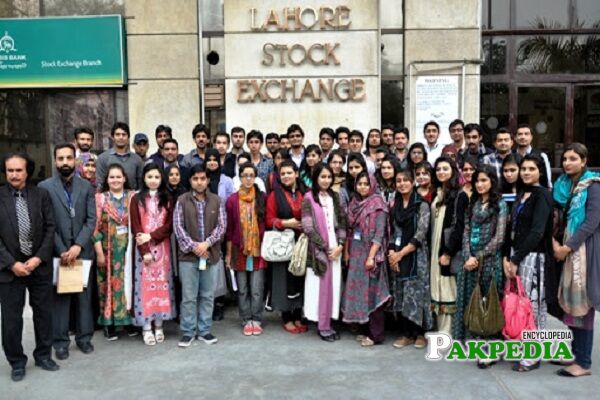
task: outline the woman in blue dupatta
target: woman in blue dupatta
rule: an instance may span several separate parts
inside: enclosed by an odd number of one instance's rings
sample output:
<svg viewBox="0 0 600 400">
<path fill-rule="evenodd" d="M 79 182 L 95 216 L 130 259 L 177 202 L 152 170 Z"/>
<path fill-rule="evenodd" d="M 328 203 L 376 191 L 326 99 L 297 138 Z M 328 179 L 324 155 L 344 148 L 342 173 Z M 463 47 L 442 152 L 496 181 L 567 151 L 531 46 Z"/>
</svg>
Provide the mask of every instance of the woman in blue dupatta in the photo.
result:
<svg viewBox="0 0 600 400">
<path fill-rule="evenodd" d="M 563 219 L 566 223 L 563 244 L 553 239 L 554 256 L 557 260 L 564 261 L 563 269 L 558 290 L 558 301 L 565 314 L 563 321 L 571 330 L 573 334 L 572 349 L 576 360 L 566 368 L 557 371 L 558 376 L 579 377 L 591 374 L 591 358 L 593 339 L 594 311 L 600 308 L 600 175 L 587 169 L 587 149 L 582 143 L 572 143 L 566 147 L 562 157 L 563 173 L 554 184 L 553 197 L 563 213 Z"/>
</svg>

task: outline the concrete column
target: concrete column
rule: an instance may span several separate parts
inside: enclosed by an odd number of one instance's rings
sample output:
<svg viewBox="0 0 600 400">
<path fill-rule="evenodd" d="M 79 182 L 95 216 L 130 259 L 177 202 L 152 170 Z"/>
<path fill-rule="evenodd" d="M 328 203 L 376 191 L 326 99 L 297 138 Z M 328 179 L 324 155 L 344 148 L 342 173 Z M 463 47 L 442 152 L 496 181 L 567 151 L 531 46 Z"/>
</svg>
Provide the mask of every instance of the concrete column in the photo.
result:
<svg viewBox="0 0 600 400">
<path fill-rule="evenodd" d="M 129 120 L 132 133 L 143 132 L 148 134 L 151 146 L 149 154 L 155 151 L 154 132 L 155 127 L 160 124 L 168 124 L 173 130 L 174 138 L 178 140 L 181 154 L 188 152 L 194 147 L 191 133 L 194 125 L 200 122 L 200 98 L 198 60 L 198 0 L 125 0 L 125 8 L 127 35 L 127 47 L 129 84 L 128 88 Z"/>
<path fill-rule="evenodd" d="M 459 91 L 464 87 L 464 106 L 463 117 L 466 123 L 479 121 L 480 97 L 480 68 L 478 64 L 467 63 L 464 86 L 462 82 L 462 63 L 438 63 L 442 61 L 457 60 L 477 60 L 481 58 L 481 31 L 480 27 L 481 11 L 481 0 L 404 0 L 405 24 L 404 48 L 405 60 L 405 123 L 411 130 L 411 141 L 415 138 L 422 138 L 422 126 L 415 126 L 415 80 L 418 75 L 455 75 L 459 77 Z M 447 131 L 448 126 L 441 126 L 442 132 Z M 449 142 L 449 136 L 445 136 L 442 140 Z"/>
</svg>

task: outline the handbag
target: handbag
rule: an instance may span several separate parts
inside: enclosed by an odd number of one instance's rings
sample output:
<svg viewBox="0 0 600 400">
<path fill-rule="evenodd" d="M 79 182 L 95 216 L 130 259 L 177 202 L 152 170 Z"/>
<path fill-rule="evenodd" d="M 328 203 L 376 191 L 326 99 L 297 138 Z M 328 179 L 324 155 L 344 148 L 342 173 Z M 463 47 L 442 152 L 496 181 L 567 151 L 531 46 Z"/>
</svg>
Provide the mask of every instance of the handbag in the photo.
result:
<svg viewBox="0 0 600 400">
<path fill-rule="evenodd" d="M 501 332 L 505 324 L 503 311 L 502 310 L 496 286 L 496 280 L 494 274 L 494 270 L 492 270 L 490 285 L 487 296 L 482 296 L 480 283 L 481 271 L 483 268 L 483 260 L 480 258 L 479 263 L 477 281 L 469 302 L 465 311 L 464 320 L 466 328 L 472 333 L 477 336 L 491 336 Z"/>
<path fill-rule="evenodd" d="M 294 247 L 292 256 L 288 267 L 288 271 L 293 275 L 299 277 L 304 276 L 306 272 L 306 267 L 308 248 L 308 237 L 303 232 L 300 236 Z"/>
<path fill-rule="evenodd" d="M 261 249 L 261 256 L 265 261 L 272 262 L 285 262 L 290 261 L 294 250 L 295 241 L 294 237 L 295 235 L 292 229 L 286 229 L 282 231 L 275 230 L 267 231 L 264 234 Z"/>
<path fill-rule="evenodd" d="M 506 339 L 521 339 L 521 335 L 524 330 L 535 330 L 536 328 L 532 306 L 530 301 L 524 290 L 521 279 L 518 275 L 514 280 L 507 280 L 504 291 L 504 297 L 501 303 L 505 321 L 504 328 L 501 330 Z M 516 291 L 513 289 L 516 285 Z"/>
</svg>

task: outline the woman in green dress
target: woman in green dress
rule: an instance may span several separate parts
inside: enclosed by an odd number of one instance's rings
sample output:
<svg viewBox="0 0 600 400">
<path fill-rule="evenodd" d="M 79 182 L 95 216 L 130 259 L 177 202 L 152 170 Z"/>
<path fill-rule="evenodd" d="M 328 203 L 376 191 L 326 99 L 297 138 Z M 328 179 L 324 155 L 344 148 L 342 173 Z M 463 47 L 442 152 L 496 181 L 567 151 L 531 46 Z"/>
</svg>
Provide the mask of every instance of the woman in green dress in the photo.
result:
<svg viewBox="0 0 600 400">
<path fill-rule="evenodd" d="M 96 209 L 97 221 L 93 239 L 96 253 L 97 269 L 97 279 L 99 295 L 100 309 L 99 324 L 104 326 L 105 337 L 109 340 L 117 340 L 115 326 L 129 326 L 132 322 L 130 315 L 131 303 L 131 269 L 132 265 L 129 214 L 130 201 L 135 192 L 130 189 L 124 168 L 116 163 L 109 166 L 106 178 L 101 187 L 102 192 L 96 194 Z"/>
</svg>

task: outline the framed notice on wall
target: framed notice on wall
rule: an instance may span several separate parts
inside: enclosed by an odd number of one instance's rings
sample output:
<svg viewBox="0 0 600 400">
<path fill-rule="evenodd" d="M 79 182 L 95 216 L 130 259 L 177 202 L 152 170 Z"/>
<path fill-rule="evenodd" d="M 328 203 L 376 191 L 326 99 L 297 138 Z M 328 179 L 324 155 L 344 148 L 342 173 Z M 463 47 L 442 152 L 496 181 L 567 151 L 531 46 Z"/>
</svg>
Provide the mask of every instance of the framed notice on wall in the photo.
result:
<svg viewBox="0 0 600 400">
<path fill-rule="evenodd" d="M 0 88 L 83 87 L 123 86 L 127 83 L 125 51 L 124 26 L 122 17 L 118 15 L 103 16 L 52 18 L 34 18 L 0 19 Z"/>
<path fill-rule="evenodd" d="M 423 131 L 423 127 L 426 122 L 433 120 L 437 122 L 440 126 L 440 135 L 439 142 L 444 144 L 452 142 L 448 130 L 449 123 L 459 117 L 459 103 L 460 99 L 459 80 L 458 76 L 431 75 L 433 76 L 420 76 L 416 78 L 415 121 L 415 136 L 418 141 L 424 142 Z"/>
</svg>

